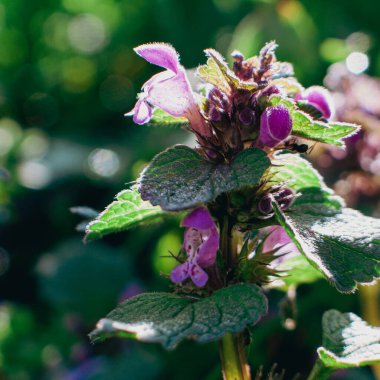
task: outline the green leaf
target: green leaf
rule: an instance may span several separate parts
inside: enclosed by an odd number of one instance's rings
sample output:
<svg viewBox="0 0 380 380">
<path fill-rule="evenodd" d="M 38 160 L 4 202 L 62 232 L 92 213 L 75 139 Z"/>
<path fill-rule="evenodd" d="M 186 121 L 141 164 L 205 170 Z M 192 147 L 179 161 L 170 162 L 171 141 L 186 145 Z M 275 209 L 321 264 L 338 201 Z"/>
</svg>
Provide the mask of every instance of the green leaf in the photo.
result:
<svg viewBox="0 0 380 380">
<path fill-rule="evenodd" d="M 277 154 L 272 161 L 272 165 L 268 171 L 268 187 L 277 184 L 281 184 L 292 189 L 299 195 L 295 202 L 294 207 L 300 206 L 308 208 L 310 203 L 312 205 L 317 203 L 326 207 L 338 210 L 344 205 L 343 199 L 336 195 L 332 190 L 327 187 L 319 173 L 315 170 L 309 162 L 297 154 Z"/>
<path fill-rule="evenodd" d="M 228 66 L 224 59 L 216 50 L 212 49 L 206 49 L 205 52 L 208 57 L 207 64 L 200 66 L 197 70 L 196 75 L 198 76 L 206 82 L 211 84 L 215 86 L 221 90 L 226 93 L 230 92 L 232 88 L 250 91 L 257 89 L 257 83 L 253 82 L 245 81 L 241 81 Z"/>
<path fill-rule="evenodd" d="M 314 141 L 333 145 L 341 147 L 345 146 L 343 139 L 351 136 L 358 132 L 359 126 L 349 123 L 332 122 L 328 123 L 314 120 L 313 118 L 306 113 L 298 109 L 296 103 L 292 99 L 283 97 L 275 94 L 270 97 L 269 101 L 269 105 L 283 105 L 288 109 L 291 115 L 293 123 L 292 131 L 292 135 Z"/>
<path fill-rule="evenodd" d="M 161 127 L 187 127 L 189 126 L 189 122 L 186 118 L 182 117 L 174 117 L 159 108 L 155 108 L 151 119 L 148 125 L 156 126 Z"/>
<path fill-rule="evenodd" d="M 319 270 L 315 269 L 302 255 L 298 255 L 292 257 L 288 259 L 285 256 L 285 259 L 280 265 L 276 266 L 276 270 L 284 272 L 282 276 L 278 278 L 269 285 L 270 288 L 278 288 L 281 290 L 287 291 L 290 286 L 298 286 L 302 284 L 312 283 L 324 277 Z"/>
<path fill-rule="evenodd" d="M 143 199 L 148 200 L 154 205 L 159 205 L 165 210 L 180 210 L 193 207 L 202 203 L 210 202 L 220 194 L 249 186 L 256 186 L 260 181 L 263 174 L 270 164 L 265 152 L 259 149 L 247 149 L 240 153 L 231 164 L 216 164 L 206 160 L 194 150 L 186 146 L 177 145 L 157 155 L 142 174 L 139 190 Z"/>
<path fill-rule="evenodd" d="M 346 146 L 343 139 L 352 136 L 359 130 L 359 126 L 349 123 L 340 123 L 338 122 L 326 123 L 319 121 L 314 121 L 310 116 L 303 112 L 297 110 L 292 113 L 293 126 L 292 131 L 292 135 L 315 141 L 342 147 Z"/>
<path fill-rule="evenodd" d="M 200 342 L 205 342 L 218 339 L 228 332 L 236 333 L 243 330 L 246 326 L 255 324 L 267 311 L 267 299 L 257 286 L 250 284 L 238 284 L 216 291 L 209 297 L 197 300 L 192 297 L 182 297 L 176 294 L 162 293 L 145 293 L 126 301 L 120 305 L 103 319 L 98 322 L 97 327 L 90 335 L 92 341 L 102 340 L 108 337 L 116 336 L 128 338 L 133 338 L 146 342 L 158 342 L 168 349 L 172 349 L 181 341 L 186 338 L 190 338 Z"/>
<path fill-rule="evenodd" d="M 380 220 L 368 217 L 352 209 L 344 208 L 341 212 L 328 214 L 319 205 L 315 205 L 313 213 L 300 207 L 293 211 L 288 211 L 285 215 L 275 203 L 273 204 L 278 222 L 286 231 L 302 254 L 334 284 L 339 291 L 346 293 L 354 291 L 358 283 L 363 284 L 371 283 L 374 279 L 379 277 L 380 253 Z"/>
<path fill-rule="evenodd" d="M 104 235 L 129 229 L 141 224 L 154 221 L 160 218 L 165 213 L 158 207 L 152 206 L 149 202 L 141 200 L 141 197 L 135 187 L 130 190 L 125 190 L 119 193 L 116 197 L 116 201 L 112 202 L 96 219 L 88 224 L 86 228 L 86 233 L 85 240 L 89 241 L 103 237 Z"/>
<path fill-rule="evenodd" d="M 362 366 L 368 365 L 376 363 L 380 363 L 380 328 L 371 326 L 356 315 L 352 313 L 341 313 L 336 310 L 330 310 L 324 313 L 322 321 L 323 329 L 323 347 L 318 348 L 318 354 L 320 359 L 326 367 L 337 369 Z"/>
</svg>

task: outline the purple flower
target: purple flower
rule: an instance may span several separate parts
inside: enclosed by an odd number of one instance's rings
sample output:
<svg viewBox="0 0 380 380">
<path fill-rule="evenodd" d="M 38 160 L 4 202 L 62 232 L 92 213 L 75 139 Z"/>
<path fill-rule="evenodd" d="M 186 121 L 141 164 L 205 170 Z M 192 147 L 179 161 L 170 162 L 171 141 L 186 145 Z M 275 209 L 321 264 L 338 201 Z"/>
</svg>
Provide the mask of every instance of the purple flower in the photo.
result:
<svg viewBox="0 0 380 380">
<path fill-rule="evenodd" d="M 295 96 L 295 100 L 305 100 L 313 106 L 322 113 L 322 117 L 326 119 L 330 119 L 334 111 L 333 101 L 329 91 L 324 88 L 320 86 L 311 86 L 304 91 L 300 93 Z"/>
<path fill-rule="evenodd" d="M 160 66 L 166 69 L 166 70 L 155 75 L 142 86 L 143 92 L 139 94 L 137 102 L 133 110 L 126 114 L 126 116 L 133 116 L 134 123 L 141 124 L 146 124 L 151 118 L 153 113 L 152 106 L 160 108 L 174 117 L 186 117 L 189 121 L 193 131 L 203 136 L 210 136 L 211 134 L 209 127 L 206 123 L 201 114 L 193 93 L 184 68 L 179 62 L 179 56 L 175 49 L 170 45 L 163 43 L 154 43 L 141 45 L 135 48 L 135 52 L 150 63 Z"/>
<path fill-rule="evenodd" d="M 288 137 L 292 129 L 292 120 L 290 116 L 289 112 L 286 107 L 280 105 L 276 106 L 267 107 L 261 115 L 260 126 L 259 143 L 265 146 L 271 147 L 275 146 L 287 137 Z"/>
<path fill-rule="evenodd" d="M 176 283 L 180 283 L 190 277 L 194 284 L 199 287 L 203 287 L 208 280 L 208 274 L 201 268 L 207 268 L 214 264 L 216 258 L 216 254 L 219 248 L 219 234 L 215 224 L 210 214 L 206 208 L 200 207 L 191 212 L 182 222 L 180 226 L 187 227 L 184 236 L 184 240 L 183 247 L 187 254 L 188 258 L 186 262 L 174 268 L 171 274 L 171 280 Z"/>
<path fill-rule="evenodd" d="M 263 252 L 270 252 L 277 249 L 276 255 L 280 256 L 283 254 L 300 254 L 297 248 L 294 244 L 289 236 L 283 228 L 282 226 L 274 226 L 266 227 L 260 230 L 261 234 L 266 237 L 264 243 L 263 248 Z"/>
</svg>

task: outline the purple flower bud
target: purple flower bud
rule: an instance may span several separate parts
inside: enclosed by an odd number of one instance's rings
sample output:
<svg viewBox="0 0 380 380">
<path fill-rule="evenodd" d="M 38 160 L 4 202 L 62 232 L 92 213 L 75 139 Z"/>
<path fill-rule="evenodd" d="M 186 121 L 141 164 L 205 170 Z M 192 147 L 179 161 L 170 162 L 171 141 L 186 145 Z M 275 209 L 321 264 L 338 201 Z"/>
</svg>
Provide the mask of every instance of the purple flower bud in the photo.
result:
<svg viewBox="0 0 380 380">
<path fill-rule="evenodd" d="M 209 111 L 209 119 L 213 122 L 218 122 L 222 119 L 222 115 L 221 112 L 215 107 L 211 107 Z"/>
<path fill-rule="evenodd" d="M 270 85 L 272 86 L 269 86 L 263 91 L 261 95 L 270 97 L 268 96 L 275 94 L 279 94 L 281 93 L 280 89 L 276 86 L 274 85 Z"/>
<path fill-rule="evenodd" d="M 304 91 L 300 93 L 295 96 L 295 100 L 305 100 L 321 112 L 323 118 L 327 119 L 331 118 L 334 111 L 333 101 L 331 96 L 328 90 L 320 86 L 311 86 Z"/>
<path fill-rule="evenodd" d="M 271 194 L 265 194 L 258 203 L 257 208 L 259 212 L 265 215 L 267 215 L 273 212 L 273 208 L 272 204 L 273 198 Z"/>
<path fill-rule="evenodd" d="M 239 113 L 239 119 L 242 124 L 247 126 L 253 124 L 255 117 L 254 111 L 250 108 L 246 107 L 241 111 Z"/>
<path fill-rule="evenodd" d="M 274 147 L 287 137 L 288 137 L 292 129 L 292 120 L 290 116 L 289 111 L 283 106 L 279 105 L 266 108 L 262 114 L 261 117 L 259 141 L 262 145 L 270 147 Z"/>
<path fill-rule="evenodd" d="M 287 188 L 283 188 L 274 195 L 274 196 L 280 207 L 283 211 L 285 211 L 290 208 L 290 207 L 293 203 L 295 199 L 295 195 L 293 191 L 291 189 Z"/>
<path fill-rule="evenodd" d="M 236 62 L 242 62 L 244 60 L 244 56 L 243 55 L 240 51 L 236 50 L 234 50 L 231 54 L 231 55 Z"/>
</svg>

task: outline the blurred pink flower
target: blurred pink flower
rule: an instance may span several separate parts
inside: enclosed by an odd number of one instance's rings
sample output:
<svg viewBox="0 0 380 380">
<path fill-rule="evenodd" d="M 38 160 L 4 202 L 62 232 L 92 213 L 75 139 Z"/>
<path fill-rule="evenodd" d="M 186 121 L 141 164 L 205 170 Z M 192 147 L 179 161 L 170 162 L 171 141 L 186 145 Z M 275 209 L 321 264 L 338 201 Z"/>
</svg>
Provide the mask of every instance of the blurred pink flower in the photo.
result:
<svg viewBox="0 0 380 380">
<path fill-rule="evenodd" d="M 263 252 L 270 252 L 277 249 L 276 256 L 280 256 L 286 254 L 292 254 L 290 255 L 300 254 L 297 248 L 289 236 L 286 232 L 281 226 L 276 225 L 274 226 L 266 227 L 260 230 L 260 233 L 266 236 L 263 247 Z M 282 257 L 279 257 L 278 261 L 282 261 Z"/>
<path fill-rule="evenodd" d="M 322 117 L 326 119 L 330 119 L 334 112 L 334 107 L 332 98 L 328 90 L 323 87 L 319 86 L 311 86 L 302 92 L 296 95 L 295 100 L 305 100 L 313 106 L 322 113 Z"/>
</svg>

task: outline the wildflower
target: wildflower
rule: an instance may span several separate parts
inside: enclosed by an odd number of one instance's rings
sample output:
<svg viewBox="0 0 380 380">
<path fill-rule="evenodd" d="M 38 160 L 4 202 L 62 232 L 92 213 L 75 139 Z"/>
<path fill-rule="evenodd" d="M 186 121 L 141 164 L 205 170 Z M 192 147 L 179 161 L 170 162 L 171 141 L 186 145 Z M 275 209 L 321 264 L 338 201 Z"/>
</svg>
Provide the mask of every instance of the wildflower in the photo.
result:
<svg viewBox="0 0 380 380">
<path fill-rule="evenodd" d="M 143 92 L 138 95 L 138 100 L 133 110 L 126 114 L 126 116 L 133 116 L 133 119 L 136 124 L 144 124 L 150 121 L 153 114 L 152 106 L 160 108 L 174 117 L 186 117 L 189 121 L 193 131 L 203 136 L 209 136 L 211 133 L 209 127 L 206 123 L 201 114 L 193 93 L 184 68 L 179 62 L 179 57 L 177 52 L 172 46 L 162 43 L 154 43 L 141 45 L 135 48 L 135 52 L 150 63 L 160 66 L 166 69 L 166 70 L 155 75 L 146 82 L 142 88 Z"/>
<path fill-rule="evenodd" d="M 274 226 L 266 227 L 260 230 L 260 234 L 265 237 L 263 248 L 263 252 L 271 252 L 276 250 L 276 256 L 280 256 L 285 254 L 298 255 L 299 253 L 298 249 L 294 244 L 289 236 L 283 228 L 282 226 Z M 278 265 L 278 261 L 282 261 L 280 257 L 276 261 Z"/>
<path fill-rule="evenodd" d="M 292 129 L 292 120 L 290 116 L 289 111 L 284 106 L 278 105 L 280 106 L 275 106 L 267 107 L 263 112 L 261 116 L 259 140 L 259 144 L 270 147 L 274 147 L 287 137 L 288 137 Z"/>
<path fill-rule="evenodd" d="M 320 86 L 311 86 L 304 91 L 296 95 L 295 100 L 305 100 L 319 111 L 321 112 L 323 118 L 330 119 L 332 115 L 334 110 L 333 101 L 329 91 L 324 88 Z"/>
<path fill-rule="evenodd" d="M 202 269 L 209 267 L 214 264 L 216 258 L 216 254 L 219 248 L 219 234 L 215 224 L 211 216 L 206 208 L 201 207 L 194 210 L 182 221 L 181 226 L 187 227 L 184 236 L 184 241 L 183 245 L 188 257 L 186 262 L 174 268 L 171 274 L 171 280 L 176 283 L 180 283 L 190 277 L 194 284 L 199 287 L 203 287 L 208 280 L 208 274 Z"/>
</svg>

